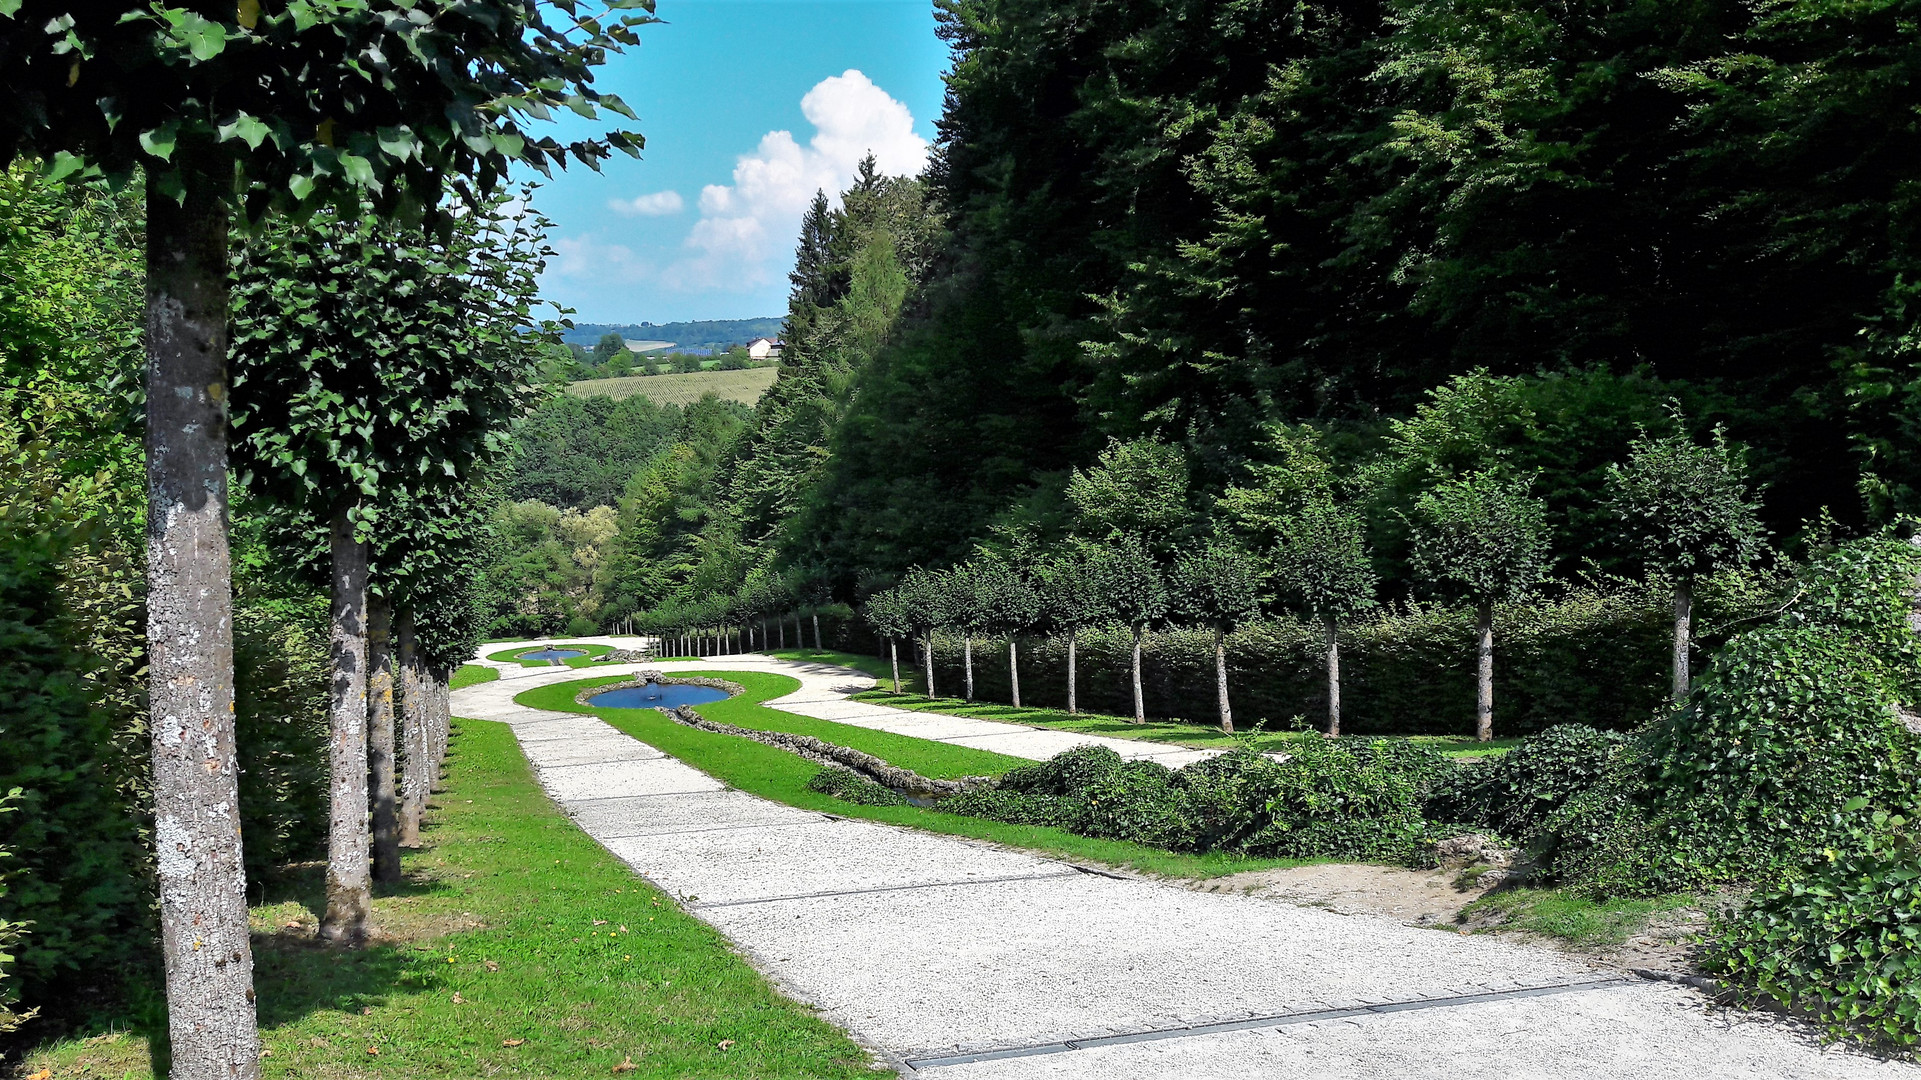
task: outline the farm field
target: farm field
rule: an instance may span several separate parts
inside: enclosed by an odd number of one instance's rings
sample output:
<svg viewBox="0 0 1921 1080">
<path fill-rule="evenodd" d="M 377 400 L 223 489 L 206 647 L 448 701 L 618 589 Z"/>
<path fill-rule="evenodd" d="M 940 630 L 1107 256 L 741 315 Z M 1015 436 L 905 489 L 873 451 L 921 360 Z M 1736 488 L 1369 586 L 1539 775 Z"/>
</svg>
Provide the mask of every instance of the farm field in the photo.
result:
<svg viewBox="0 0 1921 1080">
<path fill-rule="evenodd" d="M 753 404 L 775 381 L 779 369 L 769 367 L 726 371 L 721 370 L 578 381 L 568 384 L 568 393 L 580 397 L 606 396 L 618 400 L 638 394 L 645 396 L 657 404 L 691 405 L 710 392 L 723 399 Z"/>
</svg>

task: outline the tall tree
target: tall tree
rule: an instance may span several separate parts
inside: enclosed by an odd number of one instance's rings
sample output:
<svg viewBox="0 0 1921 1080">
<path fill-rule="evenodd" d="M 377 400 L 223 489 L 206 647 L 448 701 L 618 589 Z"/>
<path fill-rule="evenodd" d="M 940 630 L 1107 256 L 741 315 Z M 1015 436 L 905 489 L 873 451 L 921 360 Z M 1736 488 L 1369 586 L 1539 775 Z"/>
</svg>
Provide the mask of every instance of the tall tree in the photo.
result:
<svg viewBox="0 0 1921 1080">
<path fill-rule="evenodd" d="M 1494 606 L 1519 601 L 1531 594 L 1546 575 L 1550 539 L 1543 502 L 1529 493 L 1529 481 L 1495 470 L 1484 470 L 1441 483 L 1420 497 L 1414 508 L 1413 564 L 1429 589 L 1473 605 L 1477 628 L 1477 682 L 1476 737 L 1483 742 L 1493 739 Z"/>
<path fill-rule="evenodd" d="M 1039 592 L 1042 610 L 1049 624 L 1066 637 L 1067 710 L 1071 714 L 1077 713 L 1077 645 L 1080 630 L 1106 624 L 1117 616 L 1110 590 L 1115 580 L 1107 571 L 1108 550 L 1087 540 L 1072 539 L 1044 559 L 1039 568 Z"/>
<path fill-rule="evenodd" d="M 1341 676 L 1339 638 L 1341 622 L 1374 606 L 1377 577 L 1368 554 L 1364 516 L 1356 500 L 1345 499 L 1322 440 L 1312 428 L 1276 429 L 1269 445 L 1278 452 L 1279 461 L 1250 465 L 1248 483 L 1227 489 L 1218 508 L 1237 530 L 1251 537 L 1269 560 L 1280 596 L 1291 608 L 1323 624 L 1328 695 L 1326 734 L 1341 735 Z"/>
<path fill-rule="evenodd" d="M 1744 453 L 1728 444 L 1724 428 L 1715 427 L 1709 445 L 1698 445 L 1683 432 L 1657 438 L 1643 432 L 1633 445 L 1628 462 L 1610 470 L 1611 506 L 1618 516 L 1623 533 L 1650 570 L 1671 580 L 1673 600 L 1672 699 L 1678 705 L 1691 689 L 1691 633 L 1693 600 L 1698 581 L 1718 571 L 1747 565 L 1761 553 L 1765 536 L 1747 483 Z"/>
<path fill-rule="evenodd" d="M 1018 708 L 1022 703 L 1019 673 L 1019 636 L 1034 626 L 1041 616 L 1040 596 L 1022 567 L 1005 557 L 989 554 L 976 559 L 975 583 L 983 592 L 987 613 L 986 628 L 989 632 L 1005 636 L 1007 642 L 1011 703 Z"/>
<path fill-rule="evenodd" d="M 949 623 L 949 615 L 946 608 L 950 594 L 943 573 L 916 567 L 905 576 L 894 591 L 902 608 L 905 619 L 915 635 L 922 650 L 924 692 L 929 699 L 935 697 L 933 633 Z"/>
<path fill-rule="evenodd" d="M 896 590 L 890 589 L 874 594 L 864 606 L 863 614 L 871 629 L 887 642 L 892 673 L 892 692 L 897 695 L 903 692 L 899 672 L 898 639 L 911 633 L 911 624 L 901 598 Z"/>
<path fill-rule="evenodd" d="M 95 171 L 125 178 L 138 167 L 146 177 L 149 512 L 149 651 L 160 906 L 173 1063 L 182 1076 L 256 1076 L 259 1058 L 237 810 L 232 704 L 232 612 L 227 532 L 227 229 L 232 205 L 244 203 L 250 215 L 365 188 L 389 211 L 434 207 L 450 174 L 492 187 L 519 161 L 544 170 L 570 158 L 597 164 L 613 147 L 638 152 L 639 137 L 619 132 L 569 145 L 529 137 L 523 123 L 566 104 L 592 116 L 600 105 L 632 114 L 591 87 L 592 68 L 634 38 L 643 14 L 551 24 L 540 6 L 491 6 L 482 13 L 447 5 L 417 19 L 375 0 L 269 10 L 242 3 L 229 21 L 188 8 L 113 2 L 77 10 L 55 0 L 21 0 L 0 11 L 0 97 L 21 106 L 0 115 L 0 167 L 21 156 L 39 156 L 57 176 Z"/>
<path fill-rule="evenodd" d="M 1228 672 L 1225 637 L 1259 614 L 1260 566 L 1251 554 L 1234 542 L 1217 539 L 1201 550 L 1184 554 L 1177 562 L 1170 582 L 1174 607 L 1184 619 L 1213 630 L 1219 724 L 1224 733 L 1233 734 L 1234 728 L 1228 690 Z"/>
<path fill-rule="evenodd" d="M 1099 566 L 1104 580 L 1102 592 L 1108 599 L 1113 615 L 1130 629 L 1132 640 L 1130 669 L 1135 723 L 1145 723 L 1145 711 L 1142 672 L 1142 643 L 1147 630 L 1158 624 L 1167 614 L 1169 599 L 1163 573 L 1146 546 L 1140 540 L 1127 536 L 1119 536 L 1103 545 Z"/>
<path fill-rule="evenodd" d="M 366 939 L 370 914 L 368 748 L 370 658 L 366 633 L 371 543 L 384 511 L 390 527 L 409 528 L 407 511 L 421 496 L 455 486 L 507 453 L 506 429 L 534 400 L 541 354 L 527 327 L 555 336 L 539 322 L 536 279 L 546 255 L 544 220 L 524 210 L 511 217 L 498 212 L 505 199 L 497 196 L 455 220 L 447 240 L 387 223 L 368 213 L 322 212 L 300 226 L 263 229 L 248 246 L 236 274 L 233 402 L 237 459 L 243 484 L 299 521 L 329 528 L 333 602 L 332 809 L 324 938 L 352 943 Z M 397 817 L 382 812 L 383 846 L 397 855 Z M 382 757 L 376 787 L 392 788 L 392 754 Z M 391 725 L 390 708 L 377 713 Z"/>
</svg>

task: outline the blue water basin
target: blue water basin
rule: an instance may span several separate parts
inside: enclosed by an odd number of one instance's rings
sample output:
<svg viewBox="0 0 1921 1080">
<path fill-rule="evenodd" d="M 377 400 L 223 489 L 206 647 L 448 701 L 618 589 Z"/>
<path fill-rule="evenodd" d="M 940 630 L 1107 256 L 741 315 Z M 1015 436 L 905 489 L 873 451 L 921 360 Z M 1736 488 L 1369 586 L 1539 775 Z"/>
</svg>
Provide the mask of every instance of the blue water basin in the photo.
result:
<svg viewBox="0 0 1921 1080">
<path fill-rule="evenodd" d="M 559 660 L 577 657 L 586 655 L 585 650 L 559 649 L 548 648 L 539 650 L 525 652 L 518 654 L 516 658 L 520 660 Z"/>
<path fill-rule="evenodd" d="M 591 706 L 603 708 L 674 708 L 685 705 L 697 705 L 725 699 L 730 695 L 724 690 L 703 686 L 680 684 L 650 684 L 643 686 L 618 688 L 597 694 L 587 700 Z"/>
</svg>

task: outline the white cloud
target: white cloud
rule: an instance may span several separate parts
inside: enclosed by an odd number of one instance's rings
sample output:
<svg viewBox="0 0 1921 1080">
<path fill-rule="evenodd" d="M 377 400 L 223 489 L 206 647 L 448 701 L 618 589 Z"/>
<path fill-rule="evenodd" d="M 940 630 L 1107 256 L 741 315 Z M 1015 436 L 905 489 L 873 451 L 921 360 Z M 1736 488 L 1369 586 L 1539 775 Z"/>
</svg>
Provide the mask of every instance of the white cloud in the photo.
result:
<svg viewBox="0 0 1921 1080">
<path fill-rule="evenodd" d="M 916 174 L 927 163 L 928 143 L 914 132 L 911 112 L 857 70 L 850 69 L 816 84 L 801 100 L 803 114 L 816 131 L 805 147 L 787 130 L 768 132 L 753 151 L 738 158 L 730 185 L 707 185 L 699 196 L 700 217 L 684 243 L 691 253 L 665 271 L 665 283 L 683 289 L 764 284 L 774 275 L 773 263 L 791 257 L 803 214 L 818 189 L 833 198 L 852 181 L 859 162 L 871 151 L 881 172 L 890 175 Z"/>
<path fill-rule="evenodd" d="M 672 189 L 638 196 L 628 199 L 614 199 L 609 201 L 610 208 L 624 216 L 664 216 L 679 213 L 684 207 L 682 196 Z"/>
<path fill-rule="evenodd" d="M 552 241 L 557 257 L 550 262 L 546 272 L 556 277 L 601 281 L 609 280 L 637 281 L 647 277 L 650 267 L 630 248 L 624 245 L 607 243 L 590 236 L 558 237 Z"/>
</svg>

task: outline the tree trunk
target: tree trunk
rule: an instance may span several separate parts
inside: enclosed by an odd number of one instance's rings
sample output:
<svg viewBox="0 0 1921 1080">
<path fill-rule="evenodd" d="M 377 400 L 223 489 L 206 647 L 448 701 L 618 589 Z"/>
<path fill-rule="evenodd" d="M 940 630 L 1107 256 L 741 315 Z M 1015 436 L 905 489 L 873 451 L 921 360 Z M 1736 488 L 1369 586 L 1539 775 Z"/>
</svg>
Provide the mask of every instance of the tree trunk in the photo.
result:
<svg viewBox="0 0 1921 1080">
<path fill-rule="evenodd" d="M 1010 672 L 1011 702 L 1015 708 L 1021 708 L 1020 684 L 1019 679 L 1017 637 L 1010 635 L 1008 642 L 1008 652 Z"/>
<path fill-rule="evenodd" d="M 1229 700 L 1226 658 L 1224 640 L 1224 631 L 1218 624 L 1215 628 L 1214 643 L 1218 704 L 1221 729 L 1224 733 L 1233 734 L 1234 728 Z"/>
<path fill-rule="evenodd" d="M 1338 632 L 1338 620 L 1335 615 L 1329 614 L 1323 617 L 1325 636 L 1326 667 L 1328 686 L 1328 707 L 1327 736 L 1339 737 L 1341 733 L 1341 683 Z"/>
<path fill-rule="evenodd" d="M 1676 584 L 1674 595 L 1674 624 L 1672 670 L 1672 700 L 1677 706 L 1685 701 L 1691 688 L 1691 618 L 1692 596 L 1690 583 L 1683 581 Z"/>
<path fill-rule="evenodd" d="M 368 616 L 369 761 L 371 796 L 372 862 L 373 880 L 389 885 L 400 881 L 399 834 L 395 778 L 396 736 L 391 604 L 383 597 L 370 597 Z"/>
<path fill-rule="evenodd" d="M 1070 715 L 1077 714 L 1077 673 L 1076 669 L 1077 649 L 1077 632 L 1070 628 L 1067 638 L 1067 697 L 1068 711 Z"/>
<path fill-rule="evenodd" d="M 787 648 L 784 619 L 777 619 L 776 624 L 779 636 L 779 648 L 783 650 Z"/>
<path fill-rule="evenodd" d="M 442 667 L 436 667 L 433 672 L 434 727 L 430 779 L 430 790 L 437 786 L 450 741 L 450 705 L 449 670 Z"/>
<path fill-rule="evenodd" d="M 927 697 L 931 699 L 935 697 L 934 667 L 934 652 L 931 631 L 924 640 L 923 657 L 925 673 L 924 691 Z"/>
<path fill-rule="evenodd" d="M 893 694 L 898 695 L 902 692 L 898 657 L 897 640 L 890 636 L 888 640 L 893 680 Z"/>
<path fill-rule="evenodd" d="M 1144 698 L 1141 667 L 1142 641 L 1143 633 L 1141 628 L 1136 627 L 1133 634 L 1131 671 L 1134 706 L 1134 722 L 1138 724 L 1144 723 Z"/>
<path fill-rule="evenodd" d="M 794 614 L 795 622 L 795 648 L 804 650 L 805 645 L 800 613 L 797 610 Z"/>
<path fill-rule="evenodd" d="M 330 776 L 331 803 L 325 909 L 319 935 L 329 941 L 358 945 L 367 938 L 371 911 L 368 818 L 367 674 L 368 670 L 366 611 L 369 548 L 355 537 L 347 506 L 336 511 L 331 526 L 332 611 L 331 615 Z"/>
<path fill-rule="evenodd" d="M 812 623 L 815 645 L 816 652 L 824 651 L 820 623 L 817 612 L 810 615 Z"/>
<path fill-rule="evenodd" d="M 181 1077 L 253 1078 L 259 1075 L 259 1045 L 240 828 L 233 688 L 232 603 L 227 524 L 227 212 L 195 191 L 183 206 L 150 187 L 147 207 L 146 403 L 149 702 L 157 882 L 173 1070 Z"/>
<path fill-rule="evenodd" d="M 1482 604 L 1477 612 L 1478 626 L 1478 639 L 1477 654 L 1478 662 L 1476 732 L 1478 740 L 1485 742 L 1493 739 L 1493 635 L 1492 604 Z"/>
<path fill-rule="evenodd" d="M 400 807 L 400 845 L 417 849 L 420 845 L 420 824 L 428 787 L 426 726 L 428 714 L 425 700 L 426 680 L 417 647 L 413 612 L 410 607 L 402 611 L 397 622 L 397 650 L 399 666 L 401 725 L 404 750 L 404 768 Z"/>
<path fill-rule="evenodd" d="M 964 648 L 964 700 L 971 702 L 974 696 L 974 684 L 971 645 L 971 635 L 963 634 Z"/>
</svg>

